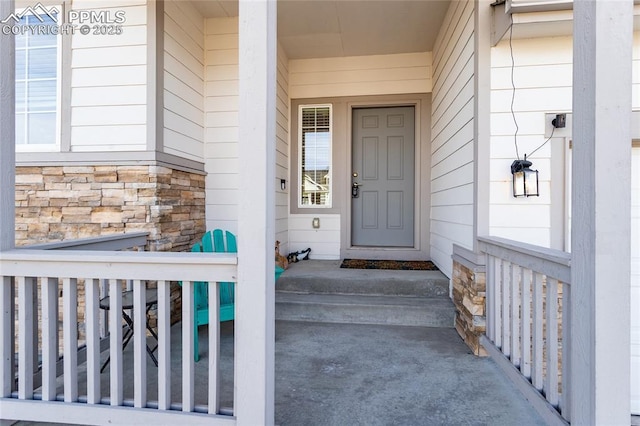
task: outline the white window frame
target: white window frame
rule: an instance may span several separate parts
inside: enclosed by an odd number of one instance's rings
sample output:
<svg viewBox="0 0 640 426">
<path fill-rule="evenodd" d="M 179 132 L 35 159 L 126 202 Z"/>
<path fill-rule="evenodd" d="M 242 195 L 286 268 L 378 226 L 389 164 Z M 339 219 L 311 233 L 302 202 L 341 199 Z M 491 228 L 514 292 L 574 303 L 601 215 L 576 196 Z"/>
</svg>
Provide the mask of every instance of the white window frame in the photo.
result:
<svg viewBox="0 0 640 426">
<path fill-rule="evenodd" d="M 56 118 L 55 143 L 51 144 L 30 144 L 28 143 L 18 144 L 14 141 L 16 152 L 60 152 L 61 148 L 61 132 L 62 122 L 61 118 L 62 102 L 61 98 L 62 94 L 62 34 L 58 34 L 56 37 L 56 98 Z M 62 21 L 63 15 L 63 8 L 61 4 L 46 6 L 50 9 L 54 8 Z M 16 13 L 23 13 L 27 8 L 17 8 Z"/>
<path fill-rule="evenodd" d="M 298 208 L 305 209 L 330 209 L 333 205 L 333 169 L 334 167 L 332 155 L 333 147 L 333 113 L 332 104 L 306 104 L 298 106 L 298 154 L 297 165 L 298 183 L 296 191 L 297 202 Z M 312 204 L 302 204 L 302 189 L 304 183 L 302 169 L 303 169 L 302 160 L 303 150 L 302 146 L 303 142 L 302 134 L 303 130 L 303 124 L 302 120 L 303 114 L 303 110 L 309 108 L 329 108 L 329 114 L 329 174 L 328 203 L 324 205 Z"/>
</svg>

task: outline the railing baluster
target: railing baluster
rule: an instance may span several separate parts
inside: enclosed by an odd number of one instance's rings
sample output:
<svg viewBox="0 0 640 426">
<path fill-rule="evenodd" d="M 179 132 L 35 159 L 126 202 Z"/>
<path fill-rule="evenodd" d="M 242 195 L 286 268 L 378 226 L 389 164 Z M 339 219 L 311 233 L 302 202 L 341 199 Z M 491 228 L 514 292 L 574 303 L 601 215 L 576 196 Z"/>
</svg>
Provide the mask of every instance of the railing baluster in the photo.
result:
<svg viewBox="0 0 640 426">
<path fill-rule="evenodd" d="M 76 402 L 78 398 L 77 353 L 78 346 L 77 335 L 77 280 L 70 278 L 63 278 L 63 330 L 64 352 L 64 402 Z"/>
<path fill-rule="evenodd" d="M 99 404 L 101 396 L 100 383 L 100 342 L 99 315 L 100 281 L 97 279 L 87 279 L 85 282 L 85 324 L 87 355 L 87 404 Z"/>
<path fill-rule="evenodd" d="M 134 329 L 133 333 L 134 345 L 134 377 L 136 377 L 134 388 L 134 406 L 138 408 L 142 408 L 146 407 L 147 401 L 147 381 L 146 348 L 146 291 L 145 284 L 140 280 L 134 280 L 132 284 L 133 288 L 133 319 Z"/>
<path fill-rule="evenodd" d="M 55 401 L 57 392 L 56 380 L 57 376 L 56 371 L 59 350 L 58 347 L 58 278 L 41 278 L 42 296 L 42 399 L 45 401 Z"/>
<path fill-rule="evenodd" d="M 521 343 L 521 347 L 520 351 L 521 355 L 520 371 L 528 380 L 531 376 L 531 276 L 532 270 L 525 268 L 521 268 L 520 280 L 521 284 L 521 317 L 520 321 L 521 329 L 520 333 Z"/>
<path fill-rule="evenodd" d="M 113 279 L 109 279 L 109 299 L 110 303 L 109 316 L 110 344 L 110 358 L 109 362 L 110 376 L 110 404 L 113 406 L 121 406 L 123 403 L 123 372 L 122 349 L 122 286 L 119 280 Z"/>
<path fill-rule="evenodd" d="M 35 279 L 28 277 L 17 277 L 18 295 L 19 343 L 18 382 L 18 395 L 19 399 L 31 399 L 33 396 L 33 363 L 34 355 L 32 346 L 34 329 L 32 306 L 33 298 L 33 291 L 35 284 Z"/>
<path fill-rule="evenodd" d="M 564 418 L 571 423 L 570 413 L 571 409 L 570 403 L 571 399 L 571 389 L 569 385 L 569 378 L 571 367 L 571 316 L 571 286 L 562 283 L 562 358 L 562 374 L 561 387 L 562 391 L 561 398 L 561 412 Z"/>
<path fill-rule="evenodd" d="M 545 377 L 545 381 L 544 388 L 547 401 L 554 406 L 558 406 L 558 323 L 557 319 L 558 311 L 558 280 L 547 277 L 546 306 L 546 345 L 547 349 L 546 358 L 546 363 L 547 371 Z"/>
<path fill-rule="evenodd" d="M 158 303 L 157 307 L 158 321 L 158 408 L 161 410 L 170 410 L 171 398 L 171 360 L 170 356 L 171 340 L 170 317 L 170 282 L 166 281 L 158 281 Z"/>
<path fill-rule="evenodd" d="M 511 296 L 510 287 L 511 282 L 510 279 L 510 274 L 511 266 L 510 262 L 503 262 L 502 269 L 502 305 L 501 309 L 502 313 L 502 352 L 508 357 L 510 357 L 510 343 L 511 339 L 510 322 L 510 294 Z"/>
<path fill-rule="evenodd" d="M 543 347 L 544 343 L 543 330 L 543 320 L 544 316 L 543 305 L 543 278 L 540 273 L 534 272 L 532 277 L 533 297 L 532 339 L 533 343 L 532 364 L 532 384 L 538 391 L 542 391 L 543 387 Z"/>
<path fill-rule="evenodd" d="M 208 289 L 209 317 L 209 343 L 208 347 L 209 353 L 209 361 L 208 365 L 209 373 L 208 410 L 209 414 L 217 414 L 219 410 L 220 368 L 220 352 L 219 348 L 220 336 L 219 306 L 220 296 L 220 284 L 216 282 L 208 282 Z"/>
<path fill-rule="evenodd" d="M 32 307 L 31 311 L 33 316 L 33 324 L 32 343 L 31 347 L 33 351 L 33 369 L 34 373 L 38 371 L 39 367 L 39 323 L 38 288 L 38 279 L 33 277 L 34 285 L 32 290 L 33 294 L 32 302 Z M 38 382 L 34 382 L 34 388 L 41 387 L 41 380 L 36 381 Z M 36 379 L 34 376 L 34 380 Z"/>
<path fill-rule="evenodd" d="M 190 281 L 184 281 L 182 285 L 182 411 L 187 412 L 193 411 L 195 399 L 194 396 L 194 303 L 194 282 Z"/>
<path fill-rule="evenodd" d="M 519 280 L 520 276 L 520 266 L 511 263 L 509 271 L 510 291 L 511 292 L 510 297 L 511 302 L 510 307 L 510 319 L 511 323 L 510 327 L 511 333 L 511 361 L 514 366 L 519 367 L 520 363 L 520 284 Z"/>
<path fill-rule="evenodd" d="M 15 381 L 14 376 L 14 355 L 15 351 L 14 338 L 14 315 L 15 311 L 14 284 L 13 278 L 8 276 L 2 276 L 0 292 L 0 397 L 6 398 L 10 396 L 14 386 Z"/>
<path fill-rule="evenodd" d="M 103 338 L 107 336 L 109 331 L 108 320 L 109 322 L 108 311 L 106 310 L 101 310 L 99 315 L 100 319 L 100 337 Z M 103 278 L 100 282 L 100 299 L 107 296 L 108 294 L 109 281 Z"/>
<path fill-rule="evenodd" d="M 499 258 L 493 257 L 494 269 L 493 267 L 494 295 L 494 300 L 489 302 L 493 309 L 494 339 L 494 343 L 498 348 L 502 348 L 502 340 L 503 326 L 501 304 L 503 291 L 502 284 L 502 260 Z"/>
</svg>

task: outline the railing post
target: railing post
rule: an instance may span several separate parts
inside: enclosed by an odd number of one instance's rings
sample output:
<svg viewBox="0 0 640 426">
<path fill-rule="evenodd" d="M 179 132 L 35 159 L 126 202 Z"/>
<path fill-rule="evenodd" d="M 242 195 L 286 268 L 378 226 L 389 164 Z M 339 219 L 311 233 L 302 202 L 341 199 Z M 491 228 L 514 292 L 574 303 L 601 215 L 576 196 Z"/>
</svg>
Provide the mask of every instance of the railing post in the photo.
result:
<svg viewBox="0 0 640 426">
<path fill-rule="evenodd" d="M 238 283 L 236 287 L 236 317 L 235 321 L 236 355 L 235 371 L 236 377 L 235 413 L 239 424 L 256 424 L 269 425 L 274 423 L 275 293 L 274 261 L 273 256 L 275 244 L 275 150 L 276 127 L 277 5 L 275 0 L 259 1 L 239 0 L 239 177 L 238 228 L 239 232 L 238 257 Z"/>
</svg>

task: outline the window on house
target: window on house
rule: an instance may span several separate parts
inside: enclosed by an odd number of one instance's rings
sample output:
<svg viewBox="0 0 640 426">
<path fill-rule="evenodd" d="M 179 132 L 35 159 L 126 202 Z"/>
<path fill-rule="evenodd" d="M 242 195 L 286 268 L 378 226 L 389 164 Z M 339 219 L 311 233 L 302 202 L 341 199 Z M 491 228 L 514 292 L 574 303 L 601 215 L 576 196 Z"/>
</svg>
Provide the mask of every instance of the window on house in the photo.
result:
<svg viewBox="0 0 640 426">
<path fill-rule="evenodd" d="M 30 14 L 24 14 L 17 24 L 24 29 L 15 37 L 16 55 L 15 77 L 16 81 L 16 101 L 15 105 L 16 113 L 16 142 L 17 150 L 22 151 L 45 149 L 53 149 L 59 145 L 59 108 L 60 90 L 59 86 L 60 60 L 60 35 L 56 35 L 51 31 L 42 31 L 37 28 L 53 27 L 58 24 L 47 14 L 38 15 Z M 29 26 L 34 29 L 29 30 Z"/>
<path fill-rule="evenodd" d="M 299 207 L 331 207 L 331 146 L 332 142 L 331 131 L 331 105 L 310 105 L 308 106 L 300 106 L 299 117 Z"/>
</svg>

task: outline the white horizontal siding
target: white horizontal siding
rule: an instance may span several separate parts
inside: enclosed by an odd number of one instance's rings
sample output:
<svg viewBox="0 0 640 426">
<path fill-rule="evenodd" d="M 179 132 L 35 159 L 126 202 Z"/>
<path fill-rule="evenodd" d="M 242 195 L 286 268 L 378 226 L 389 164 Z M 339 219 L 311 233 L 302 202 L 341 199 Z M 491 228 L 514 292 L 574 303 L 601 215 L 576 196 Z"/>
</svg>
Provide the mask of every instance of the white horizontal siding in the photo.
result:
<svg viewBox="0 0 640 426">
<path fill-rule="evenodd" d="M 306 59 L 290 60 L 289 65 L 289 94 L 292 99 L 323 97 L 416 93 L 431 93 L 431 61 L 432 57 L 430 52 L 388 55 L 380 55 L 336 58 Z"/>
<path fill-rule="evenodd" d="M 205 124 L 204 149 L 207 195 L 207 205 L 206 212 L 208 229 L 221 228 L 235 231 L 237 227 L 238 187 L 238 65 L 238 18 L 221 18 L 205 20 L 205 79 L 204 100 Z M 284 51 L 279 47 L 277 68 L 276 139 L 276 209 L 275 222 L 276 240 L 280 241 L 281 253 L 286 254 L 289 248 L 288 194 L 289 190 L 289 127 L 288 60 Z M 286 180 L 286 187 L 283 191 L 280 186 L 280 179 Z"/>
<path fill-rule="evenodd" d="M 281 254 L 286 255 L 289 251 L 289 193 L 290 189 L 289 166 L 289 108 L 290 102 L 288 93 L 289 81 L 288 59 L 282 47 L 278 45 L 277 88 L 277 94 L 276 107 L 277 111 L 276 124 L 276 202 L 275 223 L 276 240 L 280 242 L 280 246 Z M 285 190 L 281 190 L 280 179 L 286 180 L 286 186 Z M 227 54 L 221 56 L 225 58 Z"/>
<path fill-rule="evenodd" d="M 71 37 L 71 57 L 68 63 L 71 74 L 70 137 L 71 151 L 78 152 L 109 151 L 137 151 L 146 149 L 147 103 L 147 8 L 145 0 L 129 0 L 97 1 L 75 0 L 69 5 L 69 9 L 84 10 L 94 9 L 111 13 L 123 10 L 125 18 L 122 35 L 84 35 L 77 33 Z"/>
<path fill-rule="evenodd" d="M 451 3 L 437 39 L 433 53 L 433 87 L 431 159 L 431 210 L 430 243 L 431 258 L 446 275 L 452 277 L 451 256 L 454 243 L 471 249 L 473 238 L 473 183 L 474 175 L 473 162 L 474 74 L 473 49 L 474 5 L 473 1 L 460 1 Z"/>
<path fill-rule="evenodd" d="M 208 229 L 223 228 L 237 233 L 238 160 L 238 18 L 217 18 L 204 20 L 204 111 L 205 115 L 204 152 L 207 194 L 206 199 L 206 221 Z"/>
<path fill-rule="evenodd" d="M 310 257 L 314 259 L 327 260 L 335 260 L 340 258 L 340 215 L 336 214 L 310 215 L 311 214 L 298 214 L 289 216 L 289 251 L 300 251 L 311 247 L 311 252 Z M 313 229 L 312 224 L 313 218 L 320 218 L 320 229 Z"/>
<path fill-rule="evenodd" d="M 552 165 L 559 168 L 560 176 L 564 176 L 564 161 L 551 162 L 552 147 L 563 148 L 564 138 L 554 138 L 529 158 L 533 163 L 532 168 L 539 170 L 540 190 L 541 196 L 525 199 L 512 197 L 512 177 L 509 166 L 516 157 L 515 144 L 516 127 L 511 112 L 512 91 L 511 74 L 511 50 L 507 39 L 492 49 L 491 104 L 490 214 L 490 235 L 521 240 L 525 238 L 529 243 L 550 247 L 553 241 L 564 241 L 564 235 L 551 235 L 555 233 L 564 234 L 564 226 L 552 230 L 552 215 L 561 214 L 563 206 L 552 206 L 551 189 L 554 185 L 564 186 L 566 181 L 552 182 Z M 516 89 L 513 107 L 518 127 L 517 144 L 520 158 L 534 150 L 545 142 L 545 113 L 571 112 L 572 99 L 572 59 L 573 53 L 571 37 L 512 40 L 514 64 L 513 77 Z"/>
<path fill-rule="evenodd" d="M 204 19 L 190 2 L 178 1 L 166 1 L 165 5 L 164 24 L 164 120 L 164 152 L 201 162 L 204 157 L 204 35 Z"/>
</svg>

